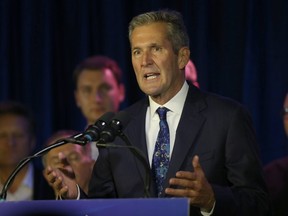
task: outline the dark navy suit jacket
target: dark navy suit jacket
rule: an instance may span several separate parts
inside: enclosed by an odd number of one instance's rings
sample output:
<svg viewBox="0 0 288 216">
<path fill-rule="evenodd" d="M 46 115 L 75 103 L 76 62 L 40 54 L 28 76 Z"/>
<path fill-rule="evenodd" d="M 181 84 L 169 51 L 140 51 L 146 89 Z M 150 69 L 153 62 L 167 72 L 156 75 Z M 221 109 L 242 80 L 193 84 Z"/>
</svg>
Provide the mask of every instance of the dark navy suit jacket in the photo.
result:
<svg viewBox="0 0 288 216">
<path fill-rule="evenodd" d="M 165 183 L 164 188 L 169 187 L 168 181 L 178 170 L 186 170 L 193 171 L 192 162 L 193 155 L 199 155 L 201 165 L 209 182 L 212 186 L 215 194 L 216 203 L 213 215 L 230 215 L 256 216 L 268 215 L 270 206 L 258 153 L 258 148 L 250 116 L 244 108 L 235 101 L 215 95 L 203 92 L 190 84 L 182 115 L 176 133 L 175 142 Z M 136 198 L 145 196 L 144 189 L 146 175 L 145 166 L 128 148 L 103 148 L 94 167 L 90 183 L 88 196 L 92 198 Z M 146 163 L 148 163 L 148 157 L 145 133 L 145 122 L 147 107 L 150 101 L 146 98 L 124 110 L 130 115 L 131 119 L 124 131 L 125 136 L 130 140 L 131 144 L 141 150 L 145 156 Z M 151 181 L 150 191 L 151 197 L 156 197 L 154 181 Z M 191 215 L 200 215 L 199 208 L 191 207 L 190 211 Z M 126 145 L 118 136 L 113 144 L 120 145 Z"/>
</svg>

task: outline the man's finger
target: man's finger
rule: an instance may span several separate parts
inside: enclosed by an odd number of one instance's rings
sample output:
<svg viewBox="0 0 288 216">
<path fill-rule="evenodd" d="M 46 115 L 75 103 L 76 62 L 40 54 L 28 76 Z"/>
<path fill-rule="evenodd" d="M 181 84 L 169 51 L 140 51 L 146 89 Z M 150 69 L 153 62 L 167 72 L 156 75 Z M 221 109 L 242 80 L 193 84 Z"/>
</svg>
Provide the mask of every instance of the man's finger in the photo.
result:
<svg viewBox="0 0 288 216">
<path fill-rule="evenodd" d="M 199 160 L 199 156 L 197 155 L 195 155 L 192 160 L 192 165 L 194 169 L 194 173 L 196 174 L 197 177 L 199 174 L 203 174 L 204 176 L 204 173 L 200 164 Z"/>
<path fill-rule="evenodd" d="M 200 165 L 200 169 L 201 167 L 199 161 L 199 156 L 197 155 L 195 155 L 192 160 L 192 164 L 194 168 L 195 169 L 197 169 Z"/>
</svg>

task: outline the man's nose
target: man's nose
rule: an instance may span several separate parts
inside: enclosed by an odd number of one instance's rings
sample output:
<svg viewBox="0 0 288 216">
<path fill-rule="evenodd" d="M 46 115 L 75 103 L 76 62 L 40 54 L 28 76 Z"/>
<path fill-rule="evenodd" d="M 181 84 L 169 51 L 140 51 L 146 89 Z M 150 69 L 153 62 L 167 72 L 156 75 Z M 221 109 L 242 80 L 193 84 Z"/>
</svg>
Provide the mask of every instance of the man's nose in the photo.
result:
<svg viewBox="0 0 288 216">
<path fill-rule="evenodd" d="M 142 66 L 146 66 L 150 64 L 151 64 L 152 60 L 152 54 L 148 51 L 143 51 L 142 60 L 141 59 L 142 63 Z"/>
<path fill-rule="evenodd" d="M 69 163 L 66 156 L 63 152 L 59 152 L 58 155 L 58 157 L 62 164 L 65 166 L 69 165 Z"/>
<path fill-rule="evenodd" d="M 93 99 L 97 101 L 101 101 L 103 99 L 103 95 L 101 91 L 97 90 L 95 90 L 92 95 Z"/>
<path fill-rule="evenodd" d="M 6 135 L 5 138 L 6 143 L 10 146 L 14 146 L 16 144 L 16 140 L 15 135 L 14 137 L 11 133 L 11 135 Z"/>
</svg>

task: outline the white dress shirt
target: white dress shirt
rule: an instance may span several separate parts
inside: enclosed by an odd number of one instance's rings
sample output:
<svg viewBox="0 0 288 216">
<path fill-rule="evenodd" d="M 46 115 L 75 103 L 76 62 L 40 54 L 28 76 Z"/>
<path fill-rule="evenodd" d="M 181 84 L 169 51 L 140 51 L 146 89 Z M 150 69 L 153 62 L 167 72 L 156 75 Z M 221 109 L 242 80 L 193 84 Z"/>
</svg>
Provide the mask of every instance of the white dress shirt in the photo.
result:
<svg viewBox="0 0 288 216">
<path fill-rule="evenodd" d="M 33 175 L 34 177 L 34 171 L 33 166 L 31 163 L 28 165 L 28 169 L 23 180 L 22 180 L 21 184 L 17 190 L 13 193 L 7 191 L 7 194 L 6 201 L 15 201 L 32 200 L 33 198 L 33 190 L 34 180 Z M 4 185 L 1 182 L 0 184 L 0 189 L 1 191 Z"/>
<path fill-rule="evenodd" d="M 156 111 L 160 107 L 165 107 L 169 109 L 167 113 L 167 122 L 169 127 L 170 141 L 170 159 L 172 154 L 175 140 L 176 132 L 180 119 L 189 87 L 185 81 L 180 91 L 170 100 L 164 105 L 160 105 L 153 101 L 149 95 L 149 101 L 150 105 L 147 109 L 146 116 L 146 133 L 147 147 L 150 167 L 152 163 L 152 159 L 156 142 L 157 137 L 159 130 L 159 120 L 160 122 L 159 116 Z"/>
<path fill-rule="evenodd" d="M 149 95 L 149 102 L 150 106 L 147 108 L 146 117 L 146 129 L 145 127 L 146 132 L 147 148 L 150 166 L 152 166 L 152 160 L 155 146 L 157 137 L 159 130 L 159 124 L 160 118 L 156 111 L 160 107 L 165 107 L 169 109 L 167 113 L 167 122 L 169 127 L 170 141 L 170 160 L 172 155 L 173 151 L 176 133 L 177 129 L 183 109 L 186 98 L 188 93 L 189 87 L 185 81 L 181 89 L 173 98 L 163 105 L 160 105 L 153 101 Z M 214 212 L 215 202 L 212 209 L 209 213 L 201 211 L 202 216 L 209 216 Z"/>
<path fill-rule="evenodd" d="M 96 142 L 91 142 L 89 143 L 91 147 L 91 158 L 96 161 L 99 155 L 99 151 L 96 145 Z"/>
</svg>

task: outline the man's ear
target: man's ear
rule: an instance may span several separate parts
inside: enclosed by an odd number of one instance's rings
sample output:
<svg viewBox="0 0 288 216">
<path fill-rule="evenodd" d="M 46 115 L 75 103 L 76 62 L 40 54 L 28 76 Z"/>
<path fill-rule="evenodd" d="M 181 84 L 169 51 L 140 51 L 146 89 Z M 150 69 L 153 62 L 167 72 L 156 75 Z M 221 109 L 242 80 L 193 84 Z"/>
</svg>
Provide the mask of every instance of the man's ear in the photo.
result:
<svg viewBox="0 0 288 216">
<path fill-rule="evenodd" d="M 184 69 L 190 58 L 190 51 L 188 47 L 183 47 L 179 50 L 178 57 L 178 65 L 179 69 L 182 69 L 180 70 Z"/>
</svg>

